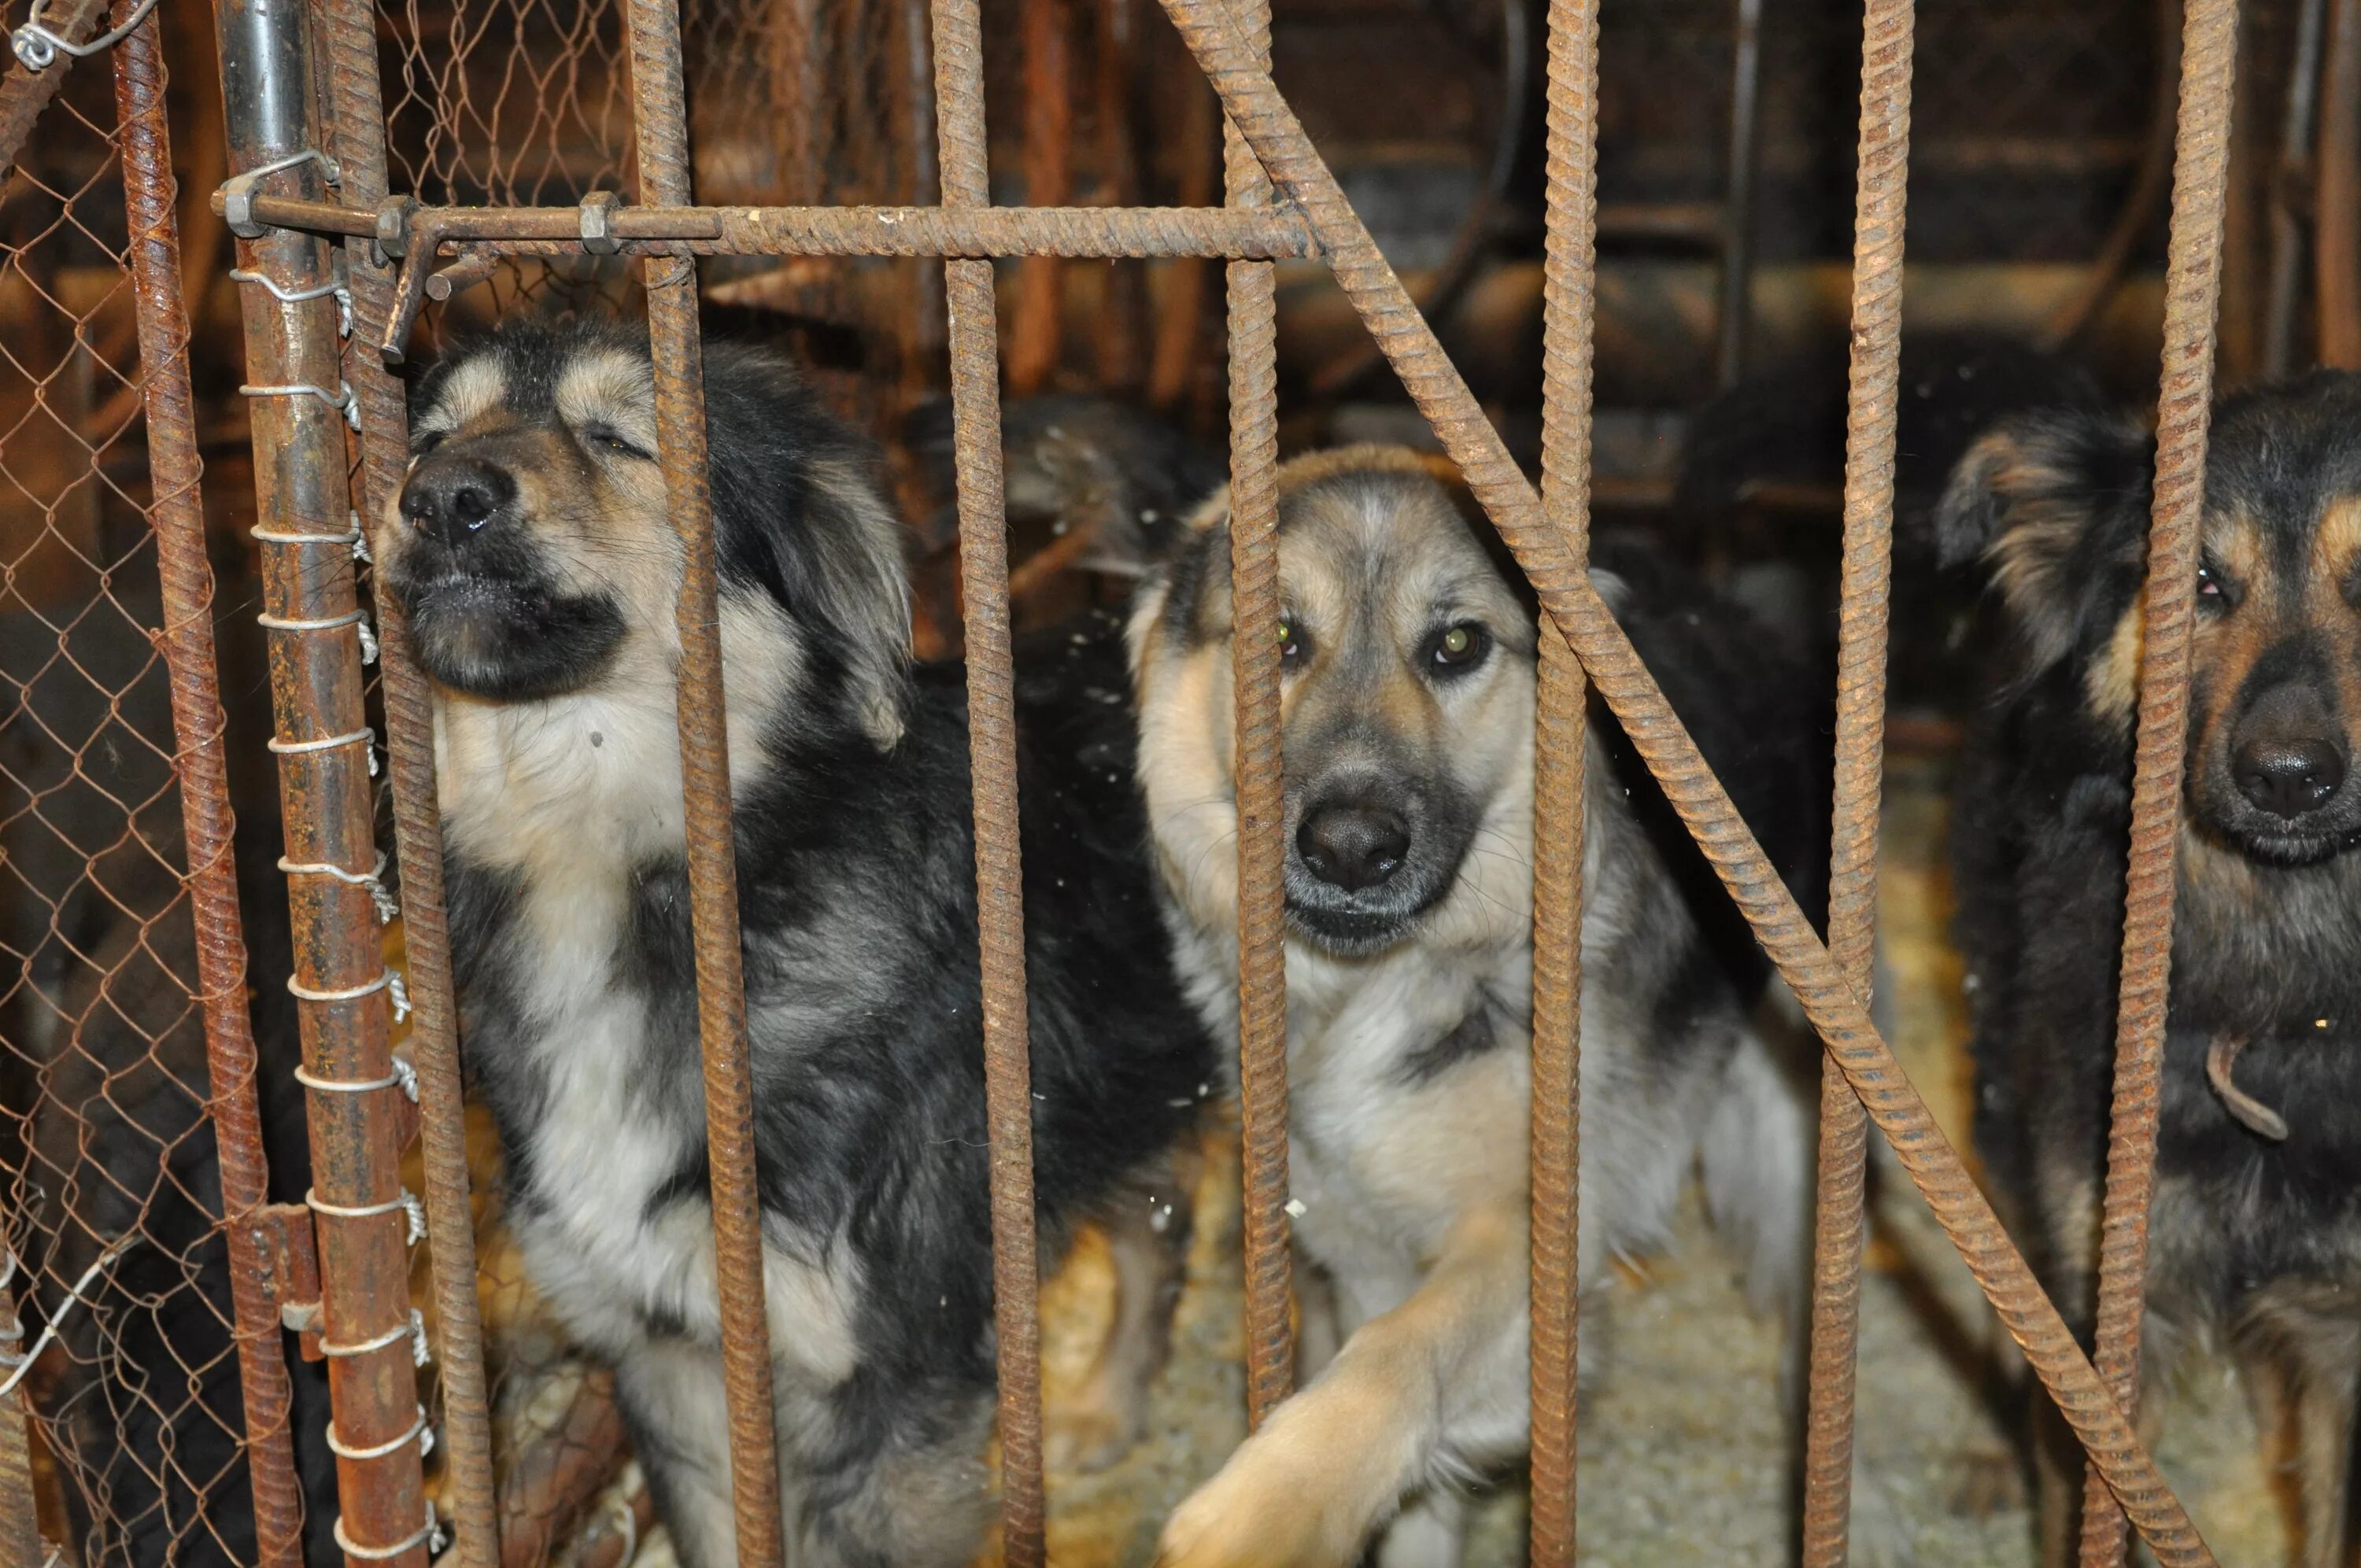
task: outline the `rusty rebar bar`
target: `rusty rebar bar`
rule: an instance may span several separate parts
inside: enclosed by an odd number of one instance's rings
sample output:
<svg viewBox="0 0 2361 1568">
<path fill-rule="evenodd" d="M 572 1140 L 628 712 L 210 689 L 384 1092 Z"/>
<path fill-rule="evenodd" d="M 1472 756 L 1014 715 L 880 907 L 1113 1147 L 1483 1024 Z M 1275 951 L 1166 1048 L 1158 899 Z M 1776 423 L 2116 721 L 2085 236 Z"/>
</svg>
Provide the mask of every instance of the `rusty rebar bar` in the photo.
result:
<svg viewBox="0 0 2361 1568">
<path fill-rule="evenodd" d="M 74 60 L 61 53 L 45 69 L 37 72 L 14 60 L 0 80 L 0 189 L 5 187 L 15 170 L 17 157 L 40 116 L 61 89 Z M 96 32 L 99 21 L 108 14 L 108 0 L 66 0 L 45 16 L 43 26 L 57 35 L 79 45 Z"/>
<path fill-rule="evenodd" d="M 1225 269 L 1231 485 L 1230 543 L 1233 569 L 1234 781 L 1238 823 L 1239 1057 L 1248 1420 L 1257 1428 L 1292 1387 L 1291 1265 L 1288 1200 L 1289 1110 L 1282 870 L 1284 856 L 1279 698 L 1280 607 L 1278 537 L 1275 278 L 1268 261 L 1232 260 Z M 1235 128 L 1224 128 L 1226 199 L 1235 209 L 1256 210 L 1272 202 L 1268 179 Z M 1244 0 L 1232 10 L 1261 63 L 1268 63 L 1268 0 Z"/>
<path fill-rule="evenodd" d="M 996 325 L 991 262 L 955 258 L 945 262 L 974 821 L 1002 1473 L 1003 1552 L 1009 1568 L 1038 1568 L 1045 1559 L 1039 1369 L 1038 1268 L 1034 1201 L 1028 1014 L 1026 979 Z M 977 0 L 935 0 L 933 28 L 939 159 L 945 208 L 983 208 L 989 201 L 981 24 Z"/>
<path fill-rule="evenodd" d="M 748 1568 L 780 1568 L 785 1551 L 741 946 L 703 386 L 696 263 L 685 256 L 650 256 L 642 260 L 659 445 L 670 518 L 682 544 L 683 568 L 675 609 L 678 632 L 677 714 L 708 1134 L 709 1179 L 738 1563 Z M 627 12 L 638 165 L 642 196 L 665 204 L 689 203 L 691 180 L 678 12 L 675 0 L 631 0 Z"/>
<path fill-rule="evenodd" d="M 1257 68 L 1221 0 L 1161 0 L 1232 116 L 1281 191 L 1293 197 L 1358 313 L 1522 566 L 1543 608 L 1559 627 L 1750 924 L 1997 1311 L 2166 1568 L 2213 1563 L 2210 1552 L 2015 1247 L 1849 985 L 1595 590 L 1543 513 L 1539 500 L 1265 71 Z"/>
<path fill-rule="evenodd" d="M 189 361 L 190 322 L 185 309 L 159 27 L 152 13 L 116 45 L 114 60 L 126 221 L 126 253 L 133 281 L 161 617 L 157 646 L 168 672 L 184 838 L 185 869 L 205 1037 L 213 1124 L 241 1391 L 257 1561 L 264 1568 L 296 1568 L 302 1562 L 303 1518 L 290 1427 L 291 1405 L 278 1307 L 265 1283 L 269 1265 L 252 1222 L 269 1199 L 257 1082 L 257 1056 L 247 1000 L 247 957 L 240 912 L 220 686 L 213 627 L 214 583 L 208 559 Z M 116 0 L 115 26 L 129 21 L 133 0 Z"/>
<path fill-rule="evenodd" d="M 1545 620 L 1540 629 L 1534 751 L 1532 1055 L 1531 1113 L 1531 1561 L 1539 1568 L 1569 1568 L 1576 1562 L 1579 1266 L 1579 1067 L 1587 682 L 1563 634 Z M 1547 38 L 1542 511 L 1576 565 L 1587 560 L 1596 258 L 1598 0 L 1551 0 Z"/>
<path fill-rule="evenodd" d="M 2165 1031 L 2169 1006 L 2175 875 L 2191 640 L 2211 403 L 2237 16 L 2236 0 L 2190 0 L 2185 15 L 2154 484 L 2148 550 L 2112 1107 L 2100 1245 L 2094 1361 L 2117 1407 L 2136 1411 Z M 2125 1561 L 2124 1518 L 2095 1475 L 2085 1487 L 2081 1558 L 2086 1568 L 2109 1568 Z"/>
<path fill-rule="evenodd" d="M 464 1096 L 445 912 L 431 692 L 415 662 L 405 616 L 392 595 L 374 594 L 386 741 L 403 920 L 403 948 L 412 1014 L 409 1041 L 417 1083 L 424 1211 L 439 1341 L 434 1359 L 442 1388 L 443 1435 L 458 1563 L 465 1568 L 498 1568 L 499 1545 L 489 1396 L 467 1157 Z M 374 348 L 392 307 L 395 274 L 367 238 L 352 238 L 343 247 L 354 323 L 344 358 L 361 427 L 355 506 L 371 523 L 394 507 L 409 459 L 405 393 Z M 317 0 L 329 75 L 333 137 L 347 199 L 372 205 L 386 198 L 389 184 L 374 9 L 366 0 Z"/>
<path fill-rule="evenodd" d="M 1904 247 L 1915 0 L 1869 0 L 1863 25 L 1840 599 L 1833 816 L 1828 944 L 1847 985 L 1864 1001 L 1872 988 Z M 1806 1414 L 1802 1560 L 1807 1568 L 1839 1568 L 1848 1559 L 1867 1121 L 1861 1103 L 1832 1058 L 1823 1056 Z"/>
<path fill-rule="evenodd" d="M 2313 210 L 2314 276 L 2320 364 L 2345 368 L 2361 368 L 2361 0 L 2332 0 L 2322 88 Z"/>
<path fill-rule="evenodd" d="M 301 298 L 291 302 L 258 288 L 242 291 L 258 518 L 285 843 L 290 861 L 366 872 L 374 864 L 372 738 L 366 722 L 352 555 L 342 379 L 328 247 L 313 237 L 280 232 L 240 243 L 240 264 Z M 399 1173 L 404 1121 L 391 1093 L 306 1089 L 324 1335 L 328 1344 L 361 1347 L 328 1357 L 334 1434 L 340 1445 L 338 1536 L 366 1560 L 423 1568 L 432 1526 L 423 1486 L 420 1405 L 409 1330 L 407 1223 Z M 391 1082 L 388 971 L 374 904 L 366 887 L 328 876 L 293 876 L 288 887 L 303 1064 L 311 1079 L 332 1085 Z M 312 40 L 305 8 L 252 0 L 221 0 L 215 8 L 232 169 L 246 170 L 320 151 L 323 144 Z M 319 164 L 297 162 L 269 179 L 297 194 L 319 189 Z"/>
<path fill-rule="evenodd" d="M 1064 0 L 1022 0 L 1020 20 L 1025 81 L 1022 120 L 1025 203 L 1028 207 L 1063 206 L 1072 198 L 1072 71 L 1070 40 L 1072 15 Z M 1026 257 L 1018 265 L 1005 376 L 1011 396 L 1028 396 L 1045 385 L 1058 366 L 1062 340 L 1062 265 L 1056 257 Z"/>
</svg>

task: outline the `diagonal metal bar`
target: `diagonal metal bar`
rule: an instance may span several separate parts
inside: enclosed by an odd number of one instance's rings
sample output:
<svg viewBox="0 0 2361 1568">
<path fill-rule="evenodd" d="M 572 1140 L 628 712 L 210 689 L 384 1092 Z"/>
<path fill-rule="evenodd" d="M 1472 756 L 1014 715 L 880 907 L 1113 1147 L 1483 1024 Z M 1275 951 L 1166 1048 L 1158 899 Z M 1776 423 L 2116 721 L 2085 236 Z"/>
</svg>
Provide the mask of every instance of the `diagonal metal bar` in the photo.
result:
<svg viewBox="0 0 2361 1568">
<path fill-rule="evenodd" d="M 2100 1245 L 2094 1359 L 2118 1407 L 2136 1410 L 2165 1028 L 2169 990 L 2175 871 L 2193 615 L 2220 281 L 2237 8 L 2235 0 L 2191 0 L 2185 13 L 2174 187 L 2169 243 L 2165 330 L 2141 663 L 2111 1124 Z M 2123 1562 L 2126 1545 L 2123 1517 L 2095 1475 L 2085 1487 L 2081 1558 L 2086 1568 L 2110 1568 Z"/>
<path fill-rule="evenodd" d="M 679 636 L 677 712 L 703 1073 L 737 1562 L 746 1568 L 775 1568 L 784 1562 L 783 1526 L 739 908 L 695 262 L 685 256 L 648 256 L 642 265 L 650 333 L 658 442 L 670 515 L 682 545 L 683 571 L 675 609 Z M 661 202 L 686 203 L 691 192 L 677 0 L 631 0 L 626 10 L 642 193 Z"/>
<path fill-rule="evenodd" d="M 1828 947 L 1853 994 L 1866 1000 L 1872 987 L 1902 292 L 1915 0 L 1869 0 L 1863 24 L 1848 434 L 1845 475 Z M 1806 1568 L 1839 1568 L 1848 1560 L 1867 1122 L 1861 1104 L 1831 1057 L 1821 1061 L 1820 1124 L 1807 1389 L 1802 1559 Z"/>
<path fill-rule="evenodd" d="M 1283 791 L 1279 687 L 1280 601 L 1278 542 L 1275 276 L 1268 260 L 1231 260 L 1226 269 L 1234 616 L 1235 788 L 1238 812 L 1239 1048 L 1248 1420 L 1257 1428 L 1292 1388 L 1291 1266 L 1288 1198 L 1289 1100 L 1286 1069 L 1286 994 L 1283 937 Z M 1269 181 L 1235 127 L 1224 127 L 1225 179 L 1232 208 L 1251 213 L 1272 202 Z M 1237 14 L 1260 63 L 1268 64 L 1268 0 L 1246 0 Z"/>
<path fill-rule="evenodd" d="M 1000 433 L 998 343 L 991 262 L 952 259 L 944 266 L 951 367 L 974 821 L 1003 1486 L 1003 1560 L 1013 1568 L 1038 1568 L 1045 1559 L 1039 1372 L 1038 1257 L 1034 1203 L 1028 1015 L 1026 982 L 1004 480 Z M 982 208 L 989 203 L 981 26 L 978 0 L 937 0 L 933 9 L 940 181 L 945 208 Z"/>
<path fill-rule="evenodd" d="M 1575 1561 L 1579 1266 L 1578 1229 L 1579 1018 L 1587 696 L 1585 677 L 1563 635 L 1546 623 L 1541 628 L 1534 761 L 1531 1290 L 1532 1560 L 1540 1568 L 1570 1568 Z M 1599 8 L 1598 0 L 1552 0 L 1549 14 L 1545 170 L 1547 233 L 1544 268 L 1543 510 L 1576 564 L 1587 558 L 1589 505 Z"/>
<path fill-rule="evenodd" d="M 1271 82 L 1229 18 L 1224 0 L 1161 0 L 1228 111 L 1281 191 L 1293 197 L 1356 308 L 1523 568 L 1545 610 L 1561 630 L 1743 913 L 2001 1317 L 2165 1568 L 2213 1563 L 2212 1555 L 1882 1038 L 1836 962 L 1817 938 L 1576 560 L 1542 513 L 1540 502 Z"/>
</svg>

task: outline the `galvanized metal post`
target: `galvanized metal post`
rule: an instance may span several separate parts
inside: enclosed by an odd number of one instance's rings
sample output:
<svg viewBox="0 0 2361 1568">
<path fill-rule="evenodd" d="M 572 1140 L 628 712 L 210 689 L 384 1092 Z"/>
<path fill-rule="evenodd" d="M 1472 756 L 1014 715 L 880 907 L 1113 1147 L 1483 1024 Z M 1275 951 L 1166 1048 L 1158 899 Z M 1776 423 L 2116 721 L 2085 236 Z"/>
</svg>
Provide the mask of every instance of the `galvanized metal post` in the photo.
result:
<svg viewBox="0 0 2361 1568">
<path fill-rule="evenodd" d="M 1037 1568 L 1045 1559 L 1039 1382 L 1038 1271 L 1033 1180 L 1029 1044 L 1016 771 L 1013 676 L 999 403 L 997 330 L 992 262 L 961 258 L 945 262 L 973 800 L 1003 1481 L 1003 1552 L 1009 1568 Z M 979 209 L 989 203 L 981 27 L 977 0 L 934 0 L 933 27 L 939 155 L 943 203 L 947 209 Z"/>
<path fill-rule="evenodd" d="M 784 1561 L 784 1541 L 736 874 L 695 263 L 686 255 L 650 255 L 642 263 L 652 350 L 658 438 L 670 514 L 683 547 L 684 569 L 675 610 L 681 644 L 677 707 L 707 1116 L 710 1181 L 738 1562 L 747 1568 L 774 1568 Z M 627 11 L 642 195 L 654 202 L 686 203 L 691 182 L 676 0 L 631 0 Z"/>
<path fill-rule="evenodd" d="M 1540 629 L 1534 764 L 1531 1262 L 1532 1561 L 1539 1568 L 1570 1568 L 1576 1560 L 1579 1271 L 1579 1040 L 1587 686 L 1583 673 L 1562 632 L 1545 621 Z M 1552 0 L 1548 15 L 1542 509 L 1575 563 L 1587 560 L 1597 203 L 1598 0 Z"/>
<path fill-rule="evenodd" d="M 421 1482 L 424 1418 L 417 1396 L 408 1295 L 408 1202 L 399 1179 L 402 1124 L 390 1045 L 391 973 L 385 966 L 374 902 L 360 880 L 373 871 L 373 738 L 365 719 L 345 433 L 351 398 L 341 373 L 329 249 L 316 238 L 269 229 L 240 244 L 240 264 L 277 286 L 243 290 L 251 433 L 280 790 L 289 861 L 340 868 L 354 878 L 299 873 L 289 888 L 307 1100 L 324 1324 L 342 1509 L 336 1537 L 356 1563 L 386 1562 L 423 1568 L 434 1529 Z M 293 194 L 317 194 L 326 175 L 312 40 L 302 0 L 220 0 L 216 11 L 232 169 Z"/>
<path fill-rule="evenodd" d="M 294 1469 L 284 1335 L 269 1285 L 269 1258 L 254 1223 L 269 1196 L 247 985 L 247 959 L 240 911 L 213 623 L 214 584 L 207 555 L 189 360 L 190 325 L 184 303 L 159 22 L 151 13 L 114 50 L 129 264 L 132 272 L 162 621 L 158 645 L 169 676 L 184 838 L 185 869 L 209 1070 L 210 1098 L 239 1371 L 258 1562 L 269 1568 L 294 1568 L 302 1560 L 302 1501 Z M 116 0 L 115 26 L 129 21 L 133 0 Z"/>
</svg>

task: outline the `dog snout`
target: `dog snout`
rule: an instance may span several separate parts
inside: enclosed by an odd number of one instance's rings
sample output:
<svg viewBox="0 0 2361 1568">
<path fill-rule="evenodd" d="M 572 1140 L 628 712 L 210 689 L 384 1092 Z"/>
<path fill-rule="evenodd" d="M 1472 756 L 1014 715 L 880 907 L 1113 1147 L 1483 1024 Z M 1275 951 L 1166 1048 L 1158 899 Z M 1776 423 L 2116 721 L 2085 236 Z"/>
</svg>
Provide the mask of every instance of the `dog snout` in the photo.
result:
<svg viewBox="0 0 2361 1568">
<path fill-rule="evenodd" d="M 1407 824 L 1400 813 L 1382 807 L 1348 804 L 1319 806 L 1306 814 L 1297 831 L 1297 850 L 1305 867 L 1323 882 L 1351 894 L 1382 883 L 1399 871 L 1410 850 L 1411 839 Z"/>
<path fill-rule="evenodd" d="M 2327 804 L 2340 789 L 2345 775 L 2345 762 L 2337 748 L 2325 740 L 2314 737 L 2295 739 L 2265 739 L 2247 741 L 2237 748 L 2233 763 L 2235 783 L 2242 795 L 2257 807 L 2283 818 L 2297 818 Z"/>
<path fill-rule="evenodd" d="M 457 544 L 476 532 L 514 500 L 518 490 L 513 477 L 502 468 L 477 457 L 430 455 L 418 463 L 404 486 L 400 501 L 400 514 L 412 525 L 447 545 Z"/>
</svg>

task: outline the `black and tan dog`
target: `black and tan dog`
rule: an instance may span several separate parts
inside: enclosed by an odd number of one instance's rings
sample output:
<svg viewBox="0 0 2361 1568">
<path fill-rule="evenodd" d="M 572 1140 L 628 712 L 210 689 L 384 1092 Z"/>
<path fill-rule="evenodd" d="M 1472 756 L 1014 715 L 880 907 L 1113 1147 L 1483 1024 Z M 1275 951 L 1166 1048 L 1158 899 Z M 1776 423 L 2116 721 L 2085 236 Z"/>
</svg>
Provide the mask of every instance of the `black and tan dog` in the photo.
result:
<svg viewBox="0 0 2361 1568">
<path fill-rule="evenodd" d="M 1383 1564 L 1455 1563 L 1463 1515 L 1455 1483 L 1517 1454 L 1526 1441 L 1535 607 L 1488 529 L 1424 457 L 1366 446 L 1298 458 L 1279 472 L 1291 1192 L 1295 1241 L 1307 1270 L 1306 1384 L 1167 1524 L 1163 1562 L 1180 1567 L 1352 1563 L 1380 1530 Z M 1752 1014 L 1765 977 L 1762 958 L 1653 784 L 1602 711 L 1588 740 L 1581 965 L 1581 1283 L 1593 1301 L 1611 1257 L 1662 1245 L 1685 1180 L 1701 1166 L 1709 1206 L 1744 1253 L 1760 1299 L 1793 1307 L 1808 1247 L 1811 1108 Z M 1210 501 L 1136 609 L 1131 632 L 1141 710 L 1140 765 L 1181 972 L 1217 1035 L 1236 1030 L 1237 940 L 1227 494 Z M 1827 854 L 1812 698 L 1770 637 L 1653 557 L 1632 551 L 1596 579 L 1808 908 L 1817 903 Z"/>
<path fill-rule="evenodd" d="M 2347 1486 L 2361 1337 L 2361 780 L 2349 778 L 2361 717 L 2361 377 L 2325 374 L 2224 400 L 2215 415 L 2206 476 L 2187 755 L 2177 840 L 2177 894 L 2148 1299 L 2154 1368 L 2191 1340 L 2225 1347 L 2248 1367 L 2298 1440 L 2305 1563 L 2347 1562 Z M 2007 667 L 1969 751 L 1953 836 L 1979 1075 L 1976 1140 L 2019 1241 L 2071 1322 L 2092 1324 L 2124 902 L 2133 733 L 2153 444 L 2140 428 L 2099 414 L 2049 414 L 2004 426 L 1961 461 L 1939 516 L 1950 555 L 1985 554 L 2012 638 Z M 2078 1462 L 2069 1443 L 2046 1443 L 2044 1530 L 2051 1563 L 2067 1560 Z"/>
<path fill-rule="evenodd" d="M 735 1559 L 675 721 L 674 598 L 682 569 L 655 451 L 649 352 L 643 334 L 586 323 L 517 324 L 444 359 L 415 391 L 412 463 L 395 513 L 376 521 L 377 556 L 436 688 L 437 755 L 465 1047 L 501 1127 L 517 1233 L 533 1278 L 586 1348 L 611 1362 L 633 1438 L 686 1563 L 713 1568 Z M 966 1562 L 980 1545 L 989 1503 L 981 1460 L 992 1403 L 991 1276 L 968 739 L 958 669 L 911 670 L 900 536 L 861 445 L 819 410 L 784 359 L 718 341 L 704 355 L 758 1161 L 783 1476 L 796 1563 L 911 1568 Z M 1153 1183 L 1213 1078 L 1207 1039 L 1179 992 L 1158 919 L 1132 767 L 1119 628 L 1101 620 L 1020 663 L 1017 696 L 1036 1175 L 1045 1237 L 1115 1202 L 1146 1225 Z M 1100 1386 L 1113 1438 L 1131 1436 L 1169 1291 L 1152 1264 L 1135 1273 Z"/>
</svg>

